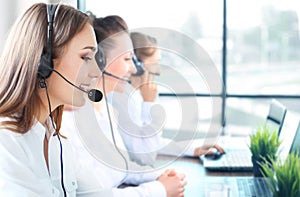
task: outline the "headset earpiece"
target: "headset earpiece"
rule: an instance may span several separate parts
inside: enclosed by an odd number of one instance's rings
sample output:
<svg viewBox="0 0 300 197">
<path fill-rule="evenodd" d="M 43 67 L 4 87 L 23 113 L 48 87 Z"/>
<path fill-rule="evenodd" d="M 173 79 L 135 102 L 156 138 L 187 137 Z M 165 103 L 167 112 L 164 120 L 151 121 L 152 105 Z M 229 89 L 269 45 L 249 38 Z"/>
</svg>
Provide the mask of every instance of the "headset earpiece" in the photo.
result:
<svg viewBox="0 0 300 197">
<path fill-rule="evenodd" d="M 133 53 L 132 59 L 136 68 L 137 72 L 136 70 L 136 73 L 132 74 L 132 76 L 141 76 L 145 71 L 144 63 L 140 60 L 139 60 L 135 54 Z"/>
<path fill-rule="evenodd" d="M 98 43 L 98 50 L 96 54 L 95 55 L 95 59 L 98 66 L 102 72 L 104 71 L 106 64 L 106 57 L 102 48 Z"/>
<path fill-rule="evenodd" d="M 47 37 L 46 46 L 41 57 L 40 61 L 38 65 L 38 70 L 37 75 L 38 79 L 44 79 L 48 78 L 51 74 L 53 70 L 52 50 L 53 46 L 53 23 L 56 10 L 58 6 L 58 4 L 47 4 L 47 14 L 48 28 Z M 44 85 L 40 85 L 41 88 Z"/>
<path fill-rule="evenodd" d="M 39 87 L 42 88 L 46 88 L 47 85 L 45 79 L 39 79 Z"/>
<path fill-rule="evenodd" d="M 51 74 L 53 70 L 53 62 L 52 58 L 49 53 L 45 52 L 47 53 L 43 53 L 40 60 L 38 67 L 38 78 L 40 79 L 44 79 L 48 78 Z"/>
</svg>

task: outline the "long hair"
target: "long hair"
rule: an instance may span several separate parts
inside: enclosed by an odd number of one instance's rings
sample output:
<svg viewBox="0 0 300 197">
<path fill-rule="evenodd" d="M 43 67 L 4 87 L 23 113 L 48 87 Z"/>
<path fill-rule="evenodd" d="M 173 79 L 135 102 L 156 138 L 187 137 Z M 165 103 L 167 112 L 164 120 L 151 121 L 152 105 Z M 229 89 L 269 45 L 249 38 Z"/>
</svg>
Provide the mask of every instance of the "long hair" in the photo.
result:
<svg viewBox="0 0 300 197">
<path fill-rule="evenodd" d="M 157 45 L 157 41 L 154 37 L 138 32 L 131 32 L 130 35 L 133 44 L 134 50 L 134 52 L 139 60 L 143 61 L 147 58 L 150 57 L 158 50 Z"/>
<path fill-rule="evenodd" d="M 38 84 L 37 75 L 38 65 L 42 52 L 46 49 L 47 31 L 47 15 L 46 4 L 42 3 L 32 5 L 16 22 L 9 33 L 0 61 L 0 117 L 7 117 L 10 119 L 1 122 L 0 127 L 20 133 L 26 133 L 34 125 L 35 121 L 40 115 L 42 101 L 38 94 Z M 72 7 L 65 5 L 60 5 L 57 10 L 54 20 L 53 41 L 53 59 L 60 57 L 63 54 L 64 48 L 71 39 L 84 28 L 85 24 L 89 22 L 88 16 Z M 57 127 L 57 131 L 59 132 L 62 116 L 63 106 L 60 106 L 53 110 L 53 118 Z"/>
</svg>

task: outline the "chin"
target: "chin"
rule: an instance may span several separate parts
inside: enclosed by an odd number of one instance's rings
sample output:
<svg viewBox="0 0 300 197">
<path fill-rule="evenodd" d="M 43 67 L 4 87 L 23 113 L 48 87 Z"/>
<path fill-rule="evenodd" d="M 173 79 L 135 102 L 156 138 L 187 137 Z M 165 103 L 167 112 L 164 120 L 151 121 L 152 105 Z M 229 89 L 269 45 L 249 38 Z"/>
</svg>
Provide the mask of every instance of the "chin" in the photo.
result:
<svg viewBox="0 0 300 197">
<path fill-rule="evenodd" d="M 73 100 L 73 101 L 72 105 L 76 107 L 82 107 L 85 103 L 86 102 L 84 98 L 82 97 L 81 99 L 77 99 L 77 98 Z"/>
<path fill-rule="evenodd" d="M 118 85 L 115 89 L 114 91 L 121 93 L 123 93 L 125 89 L 126 84 L 125 83 L 123 84 L 118 84 Z"/>
</svg>

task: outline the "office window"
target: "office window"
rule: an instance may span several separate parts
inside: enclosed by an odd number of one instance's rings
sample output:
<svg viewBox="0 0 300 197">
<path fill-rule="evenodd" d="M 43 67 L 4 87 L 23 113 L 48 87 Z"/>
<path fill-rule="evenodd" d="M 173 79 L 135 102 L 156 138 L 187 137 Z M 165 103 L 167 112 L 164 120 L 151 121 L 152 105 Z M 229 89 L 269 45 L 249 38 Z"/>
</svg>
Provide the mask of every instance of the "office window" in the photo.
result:
<svg viewBox="0 0 300 197">
<path fill-rule="evenodd" d="M 206 80 L 211 76 L 206 76 L 208 72 L 213 72 L 220 80 L 221 64 L 222 34 L 222 4 L 218 1 L 201 1 L 197 0 L 179 1 L 163 1 L 155 0 L 148 2 L 146 6 L 141 5 L 139 1 L 135 0 L 129 2 L 123 1 L 96 1 L 86 0 L 86 10 L 92 11 L 99 17 L 114 14 L 121 16 L 127 23 L 131 31 L 141 31 L 147 33 L 154 33 L 159 43 L 163 46 L 170 46 L 161 48 L 162 56 L 161 66 L 162 68 L 162 76 L 158 79 L 161 83 L 177 87 L 176 93 L 208 93 L 221 94 L 221 87 L 219 83 L 217 88 L 209 88 Z M 172 91 L 164 86 L 160 86 L 160 93 L 169 93 Z M 215 69 L 212 71 L 207 71 L 204 67 L 215 67 L 210 69 Z M 193 89 L 187 89 L 182 83 L 186 83 Z M 175 50 L 178 48 L 183 49 L 184 53 Z M 191 58 L 199 60 L 197 65 Z M 147 28 L 155 28 L 155 31 L 147 30 Z M 120 9 L 116 10 L 117 5 Z"/>
<path fill-rule="evenodd" d="M 227 0 L 228 42 L 232 43 L 228 48 L 227 58 L 228 62 L 228 82 L 227 91 L 231 94 L 284 94 L 282 95 L 300 94 L 300 80 L 299 76 L 300 70 L 300 25 L 299 21 L 300 13 L 300 2 L 296 0 L 282 1 L 276 1 L 272 0 L 264 1 L 247 1 Z"/>
<path fill-rule="evenodd" d="M 135 0 L 129 2 L 123 1 L 111 1 L 101 2 L 86 0 L 85 10 L 90 10 L 99 17 L 116 14 L 124 18 L 132 31 L 142 31 L 146 28 L 158 28 L 170 30 L 166 35 L 164 31 L 159 35 L 159 42 L 163 43 L 170 42 L 169 44 L 175 43 L 179 48 L 184 49 L 186 53 L 161 48 L 162 55 L 161 68 L 162 75 L 157 79 L 161 95 L 160 99 L 170 117 L 170 121 L 166 127 L 172 130 L 178 122 L 180 107 L 174 104 L 181 99 L 186 101 L 193 100 L 196 96 L 198 113 L 192 114 L 189 120 L 200 121 L 203 125 L 213 123 L 238 126 L 237 134 L 246 133 L 263 121 L 267 113 L 272 98 L 276 98 L 284 104 L 288 110 L 300 116 L 300 80 L 299 76 L 300 70 L 300 46 L 299 25 L 300 3 L 296 0 L 289 0 L 285 2 L 277 0 L 250 1 L 228 0 L 221 1 L 217 0 L 208 1 L 200 0 L 174 1 L 163 1 L 153 0 L 145 6 L 141 5 L 139 1 Z M 214 114 L 212 103 L 217 103 L 218 113 Z M 222 40 L 224 31 L 226 35 L 226 41 Z M 223 28 L 223 23 L 226 18 L 226 28 Z M 224 13 L 224 3 L 226 3 L 226 13 Z M 197 43 L 196 47 L 191 47 L 192 43 Z M 195 64 L 194 59 L 201 60 Z M 224 84 L 226 91 L 222 92 Z M 227 47 L 223 50 L 224 43 Z M 212 68 L 209 72 L 206 68 Z M 178 35 L 182 36 L 179 40 Z"/>
</svg>

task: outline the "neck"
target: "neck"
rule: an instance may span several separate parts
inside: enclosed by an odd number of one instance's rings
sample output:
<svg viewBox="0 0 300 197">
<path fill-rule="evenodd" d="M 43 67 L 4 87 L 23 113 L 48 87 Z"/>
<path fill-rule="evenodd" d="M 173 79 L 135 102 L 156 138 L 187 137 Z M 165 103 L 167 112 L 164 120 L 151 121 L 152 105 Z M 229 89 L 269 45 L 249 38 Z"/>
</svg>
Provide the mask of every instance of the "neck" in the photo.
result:
<svg viewBox="0 0 300 197">
<path fill-rule="evenodd" d="M 41 104 L 40 108 L 39 117 L 37 117 L 38 121 L 44 125 L 46 125 L 46 123 L 50 113 L 50 109 L 47 96 L 46 94 L 46 90 L 45 89 L 41 89 L 39 93 L 39 95 L 41 99 Z M 51 112 L 52 111 L 59 105 L 54 104 L 56 103 L 52 101 L 50 95 L 49 96 L 51 108 Z"/>
</svg>

